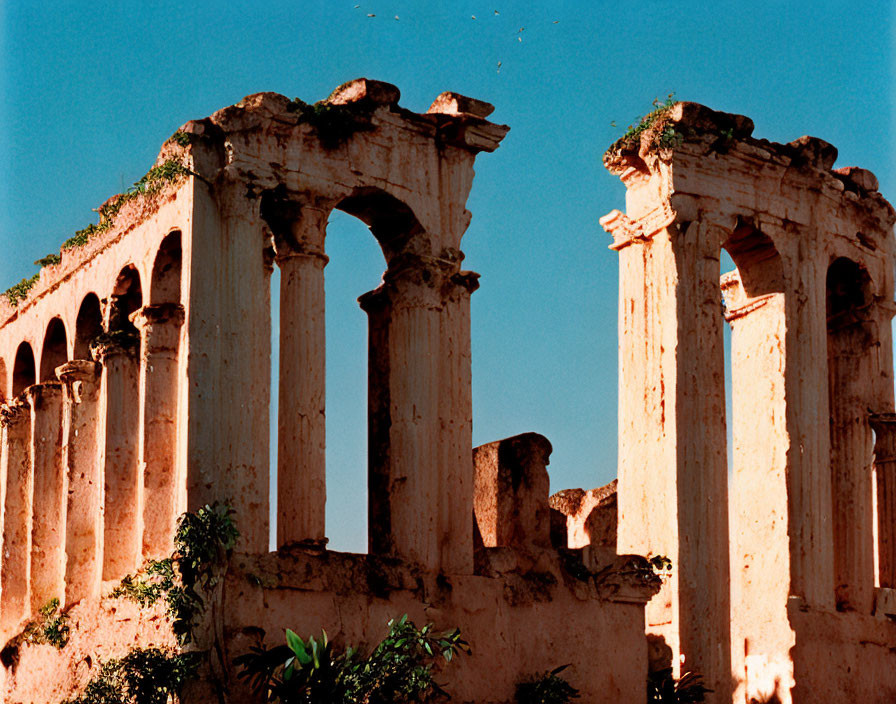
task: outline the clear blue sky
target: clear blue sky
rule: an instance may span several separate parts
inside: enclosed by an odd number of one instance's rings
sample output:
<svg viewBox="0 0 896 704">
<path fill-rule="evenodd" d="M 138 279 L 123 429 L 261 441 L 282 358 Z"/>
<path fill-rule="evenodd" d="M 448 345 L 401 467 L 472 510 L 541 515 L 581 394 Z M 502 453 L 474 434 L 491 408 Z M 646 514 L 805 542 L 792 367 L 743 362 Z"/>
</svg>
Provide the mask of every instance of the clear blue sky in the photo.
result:
<svg viewBox="0 0 896 704">
<path fill-rule="evenodd" d="M 481 154 L 469 207 L 474 217 L 464 240 L 465 266 L 482 274 L 481 288 L 473 297 L 474 442 L 478 444 L 526 431 L 543 432 L 555 446 L 550 469 L 553 488 L 598 486 L 616 476 L 616 328 L 617 262 L 597 218 L 623 204 L 623 187 L 601 167 L 601 153 L 655 97 L 669 94 L 754 118 L 757 136 L 785 142 L 809 133 L 839 147 L 838 165 L 860 165 L 877 173 L 885 196 L 896 198 L 894 126 L 893 3 L 886 0 L 789 2 L 696 2 L 652 0 L 637 2 L 391 2 L 384 0 L 294 0 L 290 2 L 32 2 L 9 0 L 2 7 L 0 154 L 0 290 L 36 271 L 32 263 L 96 217 L 91 209 L 141 176 L 152 163 L 162 142 L 185 120 L 202 117 L 251 93 L 269 89 L 313 102 L 347 79 L 364 76 L 398 84 L 406 108 L 424 112 L 437 94 L 450 89 L 495 103 L 494 119 L 513 128 L 496 154 Z M 376 243 L 360 222 L 337 213 L 328 235 L 328 391 L 329 531 L 334 548 L 362 549 L 365 535 L 365 319 L 354 299 L 377 285 L 384 264 Z"/>
</svg>

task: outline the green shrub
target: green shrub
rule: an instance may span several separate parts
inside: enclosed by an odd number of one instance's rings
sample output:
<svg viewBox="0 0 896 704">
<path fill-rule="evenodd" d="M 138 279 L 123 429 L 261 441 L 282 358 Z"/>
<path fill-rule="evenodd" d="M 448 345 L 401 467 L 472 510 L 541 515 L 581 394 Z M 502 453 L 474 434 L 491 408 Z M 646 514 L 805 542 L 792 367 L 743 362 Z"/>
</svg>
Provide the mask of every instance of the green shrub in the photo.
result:
<svg viewBox="0 0 896 704">
<path fill-rule="evenodd" d="M 238 540 L 239 533 L 232 518 L 233 512 L 229 505 L 216 502 L 201 508 L 194 513 L 186 513 L 180 517 L 175 535 L 174 550 L 169 558 L 149 562 L 140 573 L 126 576 L 111 594 L 112 597 L 130 599 L 146 609 L 161 599 L 165 599 L 174 634 L 181 646 L 191 642 L 198 618 L 204 611 L 204 603 L 199 590 L 210 590 L 218 583 L 222 566 Z"/>
<path fill-rule="evenodd" d="M 335 651 L 324 632 L 320 640 L 310 637 L 306 643 L 290 629 L 286 631 L 286 644 L 271 648 L 257 647 L 248 654 L 236 658 L 234 663 L 241 667 L 240 677 L 247 679 L 254 690 L 266 697 L 265 701 L 280 704 L 302 703 L 307 704 L 397 704 L 428 701 L 447 697 L 447 692 L 433 679 L 433 667 L 440 657 L 449 663 L 458 652 L 469 652 L 469 645 L 462 640 L 458 629 L 439 635 L 432 634 L 432 623 L 418 629 L 405 615 L 400 620 L 388 622 L 389 633 L 366 658 L 359 657 L 357 650 L 350 647 L 340 652 Z"/>
<path fill-rule="evenodd" d="M 568 704 L 574 699 L 579 698 L 579 691 L 558 674 L 570 666 L 564 665 L 541 674 L 529 681 L 518 684 L 516 690 L 516 704 Z"/>
<path fill-rule="evenodd" d="M 198 665 L 198 653 L 180 654 L 158 648 L 138 649 L 132 650 L 120 660 L 111 660 L 102 664 L 98 673 L 88 684 L 83 693 L 74 699 L 67 700 L 66 704 L 168 704 L 171 699 L 178 696 L 185 683 L 194 676 Z"/>
<path fill-rule="evenodd" d="M 677 682 L 674 678 L 672 668 L 666 668 L 648 674 L 648 704 L 693 704 L 705 702 L 705 694 L 713 691 L 706 688 L 700 675 L 692 672 L 685 673 Z"/>
</svg>

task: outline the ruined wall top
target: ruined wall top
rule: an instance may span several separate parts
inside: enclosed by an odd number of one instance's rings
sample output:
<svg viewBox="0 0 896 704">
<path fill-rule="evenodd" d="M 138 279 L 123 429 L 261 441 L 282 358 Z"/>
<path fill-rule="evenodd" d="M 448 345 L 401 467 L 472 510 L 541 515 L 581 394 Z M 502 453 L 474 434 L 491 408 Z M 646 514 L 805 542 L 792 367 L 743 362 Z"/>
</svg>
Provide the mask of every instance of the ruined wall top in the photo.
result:
<svg viewBox="0 0 896 704">
<path fill-rule="evenodd" d="M 152 169 L 126 193 L 115 195 L 96 208 L 100 219 L 66 241 L 58 255 L 52 254 L 39 261 L 41 271 L 0 297 L 0 331 L 87 266 L 99 255 L 149 219 L 166 204 L 177 201 L 179 194 L 195 179 L 212 186 L 239 180 L 248 197 L 276 188 L 289 196 L 322 195 L 332 204 L 352 195 L 352 190 L 365 186 L 377 187 L 403 201 L 415 184 L 390 182 L 395 162 L 425 159 L 429 163 L 413 166 L 439 188 L 443 179 L 472 180 L 472 159 L 477 152 L 495 150 L 509 128 L 485 120 L 494 108 L 487 103 L 450 92 L 440 94 L 426 113 L 416 113 L 399 106 L 400 90 L 391 84 L 360 78 L 339 86 L 328 98 L 313 105 L 272 92 L 256 93 L 203 119 L 188 121 L 164 143 Z M 469 168 L 470 174 L 466 179 L 436 168 L 439 157 Z M 342 170 L 369 174 L 368 182 L 340 188 Z M 438 218 L 411 203 L 411 209 L 424 226 L 432 227 Z M 463 209 L 452 218 L 465 227 Z M 368 135 L 361 148 L 354 135 Z"/>
<path fill-rule="evenodd" d="M 719 112 L 694 102 L 680 102 L 658 108 L 627 134 L 611 146 L 603 158 L 607 169 L 621 178 L 628 190 L 626 216 L 615 210 L 601 221 L 615 237 L 614 249 L 633 237 L 653 234 L 628 227 L 631 220 L 642 220 L 642 230 L 655 220 L 657 230 L 673 220 L 672 212 L 678 213 L 679 220 L 691 221 L 711 215 L 734 227 L 732 219 L 760 212 L 781 222 L 816 225 L 828 218 L 829 226 L 836 229 L 851 224 L 860 224 L 864 235 L 888 236 L 896 219 L 896 212 L 878 191 L 878 180 L 870 171 L 856 167 L 833 168 L 838 152 L 832 144 L 806 135 L 784 145 L 752 136 L 754 124 L 747 116 Z"/>
</svg>

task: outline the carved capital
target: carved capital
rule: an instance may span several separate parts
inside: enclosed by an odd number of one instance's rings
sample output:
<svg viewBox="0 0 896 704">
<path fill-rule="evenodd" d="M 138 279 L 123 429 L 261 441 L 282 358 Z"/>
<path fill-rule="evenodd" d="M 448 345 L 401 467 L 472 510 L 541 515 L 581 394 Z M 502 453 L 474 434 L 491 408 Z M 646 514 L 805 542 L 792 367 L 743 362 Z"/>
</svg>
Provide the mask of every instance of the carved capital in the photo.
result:
<svg viewBox="0 0 896 704">
<path fill-rule="evenodd" d="M 647 558 L 637 555 L 619 555 L 613 563 L 594 576 L 601 599 L 617 602 L 645 604 L 660 591 L 662 580 L 655 572 L 652 564 Z"/>
<path fill-rule="evenodd" d="M 128 318 L 140 332 L 142 338 L 144 353 L 157 353 L 176 350 L 179 345 L 181 329 L 184 323 L 185 317 L 184 307 L 176 303 L 161 304 L 145 306 L 132 314 Z"/>
<path fill-rule="evenodd" d="M 131 331 L 120 330 L 109 333 L 104 333 L 96 337 L 91 343 L 91 354 L 94 360 L 104 365 L 110 357 L 123 356 L 135 357 L 140 344 L 140 336 Z"/>
<path fill-rule="evenodd" d="M 0 405 L 0 425 L 5 427 L 14 425 L 23 420 L 30 418 L 30 404 L 23 393 L 21 396 L 6 403 Z"/>
<path fill-rule="evenodd" d="M 95 390 L 101 371 L 101 365 L 91 360 L 73 360 L 56 368 L 56 375 L 65 387 L 68 399 L 79 405 L 85 396 Z"/>
<path fill-rule="evenodd" d="M 660 205 L 641 215 L 635 220 L 618 210 L 614 210 L 599 220 L 602 227 L 613 236 L 614 241 L 609 248 L 617 251 L 632 244 L 648 242 L 659 232 L 676 221 L 677 214 L 668 201 L 663 201 Z"/>
<path fill-rule="evenodd" d="M 362 310 L 370 315 L 375 315 L 385 310 L 391 306 L 391 301 L 388 293 L 383 285 L 381 285 L 373 290 L 361 295 L 357 300 Z"/>
<path fill-rule="evenodd" d="M 291 263 L 298 264 L 305 262 L 323 268 L 329 261 L 329 257 L 321 250 L 315 247 L 309 246 L 305 243 L 301 243 L 298 247 L 277 246 L 275 250 L 275 261 L 281 269 L 287 266 Z"/>
<path fill-rule="evenodd" d="M 25 389 L 25 393 L 29 401 L 33 408 L 39 408 L 43 401 L 52 399 L 61 396 L 62 390 L 62 383 L 56 380 L 52 380 L 38 383 L 30 386 Z"/>
<path fill-rule="evenodd" d="M 469 296 L 479 288 L 480 284 L 479 282 L 480 274 L 470 271 L 461 271 L 449 278 L 452 285 L 453 293 L 459 293 Z"/>
<path fill-rule="evenodd" d="M 141 332 L 148 327 L 162 325 L 179 328 L 183 325 L 185 318 L 184 307 L 178 303 L 162 303 L 164 304 L 147 305 L 130 314 L 129 319 Z"/>
</svg>

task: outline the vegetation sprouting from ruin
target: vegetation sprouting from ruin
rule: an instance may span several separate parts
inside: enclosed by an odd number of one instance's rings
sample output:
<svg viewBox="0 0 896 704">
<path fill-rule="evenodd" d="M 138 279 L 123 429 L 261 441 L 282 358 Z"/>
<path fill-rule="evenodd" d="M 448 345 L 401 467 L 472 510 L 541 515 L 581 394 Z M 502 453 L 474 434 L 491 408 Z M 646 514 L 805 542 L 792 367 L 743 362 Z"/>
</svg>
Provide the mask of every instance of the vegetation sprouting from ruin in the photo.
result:
<svg viewBox="0 0 896 704">
<path fill-rule="evenodd" d="M 205 610 L 205 600 L 201 597 L 219 584 L 224 566 L 240 535 L 232 518 L 233 511 L 228 504 L 215 503 L 200 508 L 196 513 L 184 513 L 178 521 L 172 556 L 161 560 L 150 560 L 140 573 L 124 577 L 111 596 L 130 599 L 146 609 L 164 598 L 178 644 L 184 645 L 192 641 L 198 618 Z"/>
<path fill-rule="evenodd" d="M 46 266 L 58 265 L 61 261 L 61 255 L 54 253 L 50 253 L 35 261 L 34 264 L 42 268 Z"/>
<path fill-rule="evenodd" d="M 166 704 L 179 695 L 185 683 L 194 677 L 199 664 L 199 653 L 177 653 L 166 649 L 152 648 L 136 648 L 131 650 L 122 659 L 112 659 L 102 663 L 96 676 L 91 679 L 82 693 L 76 698 L 67 700 L 64 704 Z"/>
<path fill-rule="evenodd" d="M 680 145 L 683 140 L 683 135 L 676 130 L 674 125 L 670 120 L 671 111 L 677 101 L 674 100 L 674 93 L 670 93 L 664 101 L 656 97 L 653 102 L 653 110 L 638 118 L 628 126 L 626 131 L 607 151 L 609 153 L 621 150 L 637 149 L 640 143 L 641 137 L 645 132 L 651 131 L 653 135 L 650 146 L 655 149 L 670 149 Z"/>
<path fill-rule="evenodd" d="M 8 289 L 3 294 L 12 306 L 17 306 L 20 301 L 25 299 L 31 289 L 37 282 L 39 278 L 39 272 L 28 278 L 23 278 L 19 283 L 14 285 Z"/>
<path fill-rule="evenodd" d="M 63 250 L 84 245 L 93 237 L 110 229 L 114 222 L 115 217 L 123 206 L 136 198 L 146 195 L 151 195 L 158 192 L 167 185 L 177 181 L 191 173 L 188 168 L 175 159 L 169 159 L 164 162 L 151 168 L 144 176 L 133 184 L 125 193 L 117 195 L 98 208 L 99 218 L 99 223 L 89 225 L 65 241 L 62 246 Z"/>
<path fill-rule="evenodd" d="M 579 699 L 579 691 L 559 674 L 570 666 L 568 664 L 553 669 L 524 682 L 519 683 L 516 688 L 515 697 L 517 704 L 568 704 L 574 699 Z"/>
<path fill-rule="evenodd" d="M 152 168 L 123 194 L 119 194 L 102 205 L 97 211 L 99 215 L 99 222 L 88 226 L 78 231 L 71 237 L 64 241 L 61 247 L 62 251 L 85 245 L 95 236 L 107 231 L 113 226 L 115 217 L 125 204 L 139 197 L 157 193 L 169 184 L 174 183 L 193 172 L 175 159 L 169 159 Z M 3 294 L 12 306 L 17 306 L 20 301 L 24 300 L 39 278 L 39 272 L 29 278 L 24 278 L 18 283 L 6 290 Z M 35 265 L 42 267 L 59 264 L 61 260 L 60 254 L 51 253 L 36 261 Z"/>
<path fill-rule="evenodd" d="M 470 653 L 469 645 L 462 639 L 458 629 L 441 634 L 434 634 L 432 623 L 418 629 L 405 614 L 401 619 L 388 622 L 389 634 L 365 657 L 360 657 L 358 651 L 350 646 L 342 650 L 335 649 L 324 631 L 320 639 L 312 637 L 305 641 L 291 630 L 286 629 L 286 644 L 267 648 L 258 645 L 249 653 L 235 659 L 235 664 L 242 666 L 241 678 L 247 679 L 254 691 L 273 704 L 290 704 L 295 701 L 310 704 L 399 704 L 448 698 L 447 692 L 434 680 L 434 668 L 439 659 L 449 663 L 459 653 Z"/>
<path fill-rule="evenodd" d="M 188 133 L 181 130 L 178 130 L 167 140 L 173 142 L 181 146 L 185 147 L 191 144 L 192 140 L 192 135 Z"/>
<path fill-rule="evenodd" d="M 327 149 L 334 149 L 346 141 L 357 132 L 370 129 L 370 107 L 356 104 L 352 106 L 331 104 L 324 100 L 310 105 L 299 98 L 295 98 L 287 105 L 287 111 L 298 115 L 299 124 L 309 124 L 316 132 L 322 145 Z"/>
<path fill-rule="evenodd" d="M 58 649 L 64 648 L 68 643 L 70 632 L 68 624 L 68 615 L 60 611 L 60 602 L 58 598 L 53 598 L 39 609 L 40 618 L 32 621 L 26 626 L 23 632 L 23 641 L 32 644 L 46 644 Z"/>
</svg>

